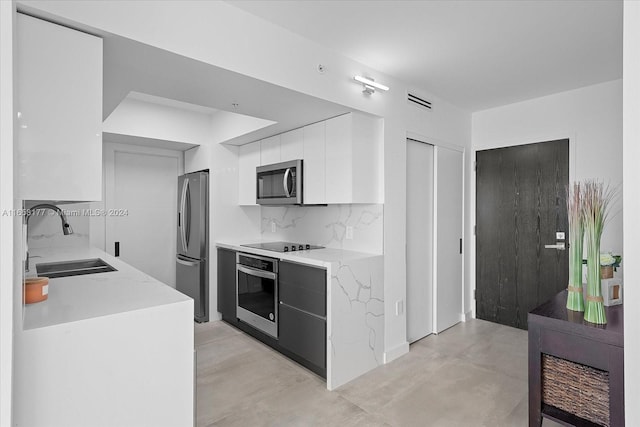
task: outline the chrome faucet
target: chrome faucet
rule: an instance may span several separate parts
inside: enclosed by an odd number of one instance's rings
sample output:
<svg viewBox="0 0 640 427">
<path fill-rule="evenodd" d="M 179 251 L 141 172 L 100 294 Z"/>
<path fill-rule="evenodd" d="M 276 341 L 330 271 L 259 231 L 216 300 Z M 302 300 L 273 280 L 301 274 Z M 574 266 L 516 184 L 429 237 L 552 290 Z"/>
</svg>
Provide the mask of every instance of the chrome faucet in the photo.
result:
<svg viewBox="0 0 640 427">
<path fill-rule="evenodd" d="M 66 216 L 62 210 L 58 206 L 51 204 L 39 204 L 27 210 L 27 214 L 25 218 L 26 230 L 27 239 L 28 237 L 28 227 L 29 221 L 32 215 L 38 210 L 47 209 L 51 210 L 55 212 L 60 216 L 62 224 L 62 230 L 64 235 L 68 235 L 73 234 L 73 230 L 67 220 Z M 29 253 L 27 249 L 27 254 L 25 264 L 25 271 L 29 271 Z"/>
</svg>

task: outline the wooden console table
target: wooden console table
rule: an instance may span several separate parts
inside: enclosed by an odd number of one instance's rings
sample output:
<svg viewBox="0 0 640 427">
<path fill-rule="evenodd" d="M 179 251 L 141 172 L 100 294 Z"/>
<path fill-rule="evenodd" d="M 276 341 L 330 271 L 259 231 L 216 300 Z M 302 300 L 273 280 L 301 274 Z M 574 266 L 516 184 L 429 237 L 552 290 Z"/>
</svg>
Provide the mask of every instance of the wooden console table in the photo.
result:
<svg viewBox="0 0 640 427">
<path fill-rule="evenodd" d="M 608 377 L 609 401 L 609 426 L 613 427 L 624 426 L 624 369 L 623 338 L 623 305 L 605 308 L 608 323 L 602 327 L 584 322 L 582 313 L 577 313 L 566 309 L 567 291 L 562 291 L 549 301 L 536 308 L 528 314 L 529 404 L 529 427 L 540 426 L 544 417 L 568 426 L 599 426 L 607 423 L 597 423 L 560 409 L 544 401 L 543 392 L 544 378 L 548 378 L 543 366 L 543 359 L 565 361 L 582 366 L 604 371 L 602 375 Z M 588 405 L 588 397 L 581 401 Z"/>
</svg>

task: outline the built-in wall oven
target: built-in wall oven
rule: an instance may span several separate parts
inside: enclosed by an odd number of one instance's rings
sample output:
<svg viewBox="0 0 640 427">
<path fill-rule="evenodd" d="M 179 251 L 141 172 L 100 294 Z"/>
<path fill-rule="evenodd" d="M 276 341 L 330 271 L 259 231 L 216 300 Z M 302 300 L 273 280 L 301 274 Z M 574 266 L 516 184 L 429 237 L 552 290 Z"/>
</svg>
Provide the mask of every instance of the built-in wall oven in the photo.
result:
<svg viewBox="0 0 640 427">
<path fill-rule="evenodd" d="M 247 323 L 272 337 L 277 338 L 278 334 L 278 259 L 237 252 L 236 267 L 237 318 Z"/>
</svg>

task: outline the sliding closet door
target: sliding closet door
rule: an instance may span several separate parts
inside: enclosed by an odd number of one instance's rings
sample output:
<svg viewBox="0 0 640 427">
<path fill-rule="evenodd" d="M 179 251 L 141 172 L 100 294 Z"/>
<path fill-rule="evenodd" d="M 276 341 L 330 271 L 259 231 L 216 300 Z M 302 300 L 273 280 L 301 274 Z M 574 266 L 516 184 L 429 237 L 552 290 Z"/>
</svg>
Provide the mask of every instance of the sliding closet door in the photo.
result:
<svg viewBox="0 0 640 427">
<path fill-rule="evenodd" d="M 463 152 L 438 146 L 435 150 L 435 228 L 434 232 L 435 246 L 434 256 L 436 284 L 435 289 L 435 303 L 434 331 L 439 333 L 461 321 L 461 316 L 463 312 L 463 284 L 462 279 L 463 267 L 462 263 L 463 241 Z"/>
<path fill-rule="evenodd" d="M 406 237 L 407 289 L 406 294 L 407 338 L 408 342 L 414 342 L 433 332 L 433 231 L 434 146 L 408 139 L 407 144 L 407 198 Z"/>
</svg>

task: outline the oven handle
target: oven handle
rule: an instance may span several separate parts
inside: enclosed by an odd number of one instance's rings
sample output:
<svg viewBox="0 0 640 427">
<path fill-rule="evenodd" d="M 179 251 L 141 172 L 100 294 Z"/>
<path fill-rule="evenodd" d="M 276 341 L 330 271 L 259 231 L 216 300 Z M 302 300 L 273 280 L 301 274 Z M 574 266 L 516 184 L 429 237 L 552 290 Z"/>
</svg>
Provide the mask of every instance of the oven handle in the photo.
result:
<svg viewBox="0 0 640 427">
<path fill-rule="evenodd" d="M 241 265 L 237 265 L 237 271 L 242 272 L 246 274 L 263 278 L 269 279 L 276 280 L 277 276 L 276 273 L 271 272 L 267 272 L 251 268 L 245 267 Z"/>
</svg>

